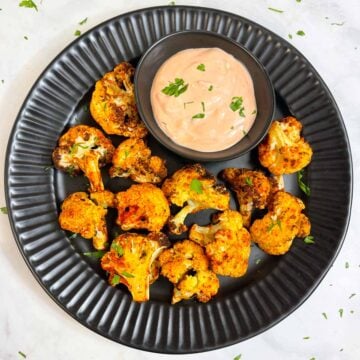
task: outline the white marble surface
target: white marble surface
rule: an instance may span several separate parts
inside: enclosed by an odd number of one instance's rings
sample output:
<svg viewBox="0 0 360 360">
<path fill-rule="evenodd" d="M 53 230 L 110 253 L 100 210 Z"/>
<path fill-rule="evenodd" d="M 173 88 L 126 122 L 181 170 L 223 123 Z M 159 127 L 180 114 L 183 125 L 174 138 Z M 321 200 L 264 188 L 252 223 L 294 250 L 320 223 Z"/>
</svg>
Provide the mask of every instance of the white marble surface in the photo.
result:
<svg viewBox="0 0 360 360">
<path fill-rule="evenodd" d="M 242 360 L 273 359 L 301 360 L 306 359 L 360 359 L 360 244 L 358 240 L 360 233 L 360 193 L 358 185 L 360 169 L 360 107 L 359 94 L 360 72 L 360 28 L 359 24 L 360 0 L 301 0 L 242 0 L 237 2 L 228 0 L 188 1 L 180 0 L 176 3 L 213 7 L 233 12 L 258 22 L 286 39 L 290 32 L 294 37 L 291 41 L 312 63 L 330 88 L 343 115 L 351 143 L 354 166 L 354 197 L 351 222 L 343 248 L 330 271 L 317 289 L 303 305 L 282 322 L 259 336 L 236 345 L 212 352 L 183 356 L 188 359 L 232 359 L 240 353 Z M 78 360 L 83 359 L 166 359 L 171 356 L 141 352 L 110 341 L 92 332 L 75 321 L 56 305 L 40 287 L 25 264 L 15 244 L 6 215 L 0 215 L 0 281 L 1 285 L 0 328 L 0 360 L 20 359 L 19 351 L 25 353 L 28 359 Z M 167 5 L 168 1 L 74 0 L 35 0 L 40 11 L 18 7 L 19 0 L 0 0 L 0 162 L 3 169 L 7 140 L 16 115 L 30 88 L 45 66 L 67 45 L 74 39 L 74 32 L 77 28 L 84 31 L 109 18 L 128 11 L 155 5 Z M 268 6 L 285 10 L 282 14 L 270 11 Z M 294 35 L 299 28 L 307 34 L 303 37 Z M 0 194 L 0 207 L 5 205 L 3 190 Z M 82 27 L 77 24 L 86 16 L 89 20 Z M 340 307 L 344 309 L 343 317 L 338 316 Z M 345 22 L 342 26 L 330 24 Z M 321 315 L 324 311 L 327 315 L 327 320 Z M 0 180 L 3 189 L 3 176 Z"/>
</svg>

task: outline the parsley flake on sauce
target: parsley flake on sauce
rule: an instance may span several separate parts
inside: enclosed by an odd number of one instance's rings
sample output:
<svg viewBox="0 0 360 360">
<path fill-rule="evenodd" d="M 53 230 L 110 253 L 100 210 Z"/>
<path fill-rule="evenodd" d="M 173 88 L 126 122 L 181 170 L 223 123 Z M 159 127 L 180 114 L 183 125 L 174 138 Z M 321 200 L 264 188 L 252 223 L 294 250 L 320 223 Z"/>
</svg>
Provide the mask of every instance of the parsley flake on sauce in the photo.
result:
<svg viewBox="0 0 360 360">
<path fill-rule="evenodd" d="M 194 103 L 194 101 L 189 101 L 191 102 L 184 102 L 184 110 L 186 107 L 186 105 Z"/>
<path fill-rule="evenodd" d="M 38 10 L 37 5 L 31 0 L 24 0 L 19 3 L 19 7 L 34 8 L 37 12 Z"/>
<path fill-rule="evenodd" d="M 210 85 L 208 89 L 208 91 L 212 91 L 213 89 L 213 85 Z"/>
<path fill-rule="evenodd" d="M 2 214 L 8 214 L 8 210 L 7 207 L 1 207 L 0 210 Z"/>
<path fill-rule="evenodd" d="M 202 110 L 204 113 L 205 111 L 205 103 L 203 101 L 201 102 Z"/>
<path fill-rule="evenodd" d="M 198 194 L 202 194 L 203 192 L 203 186 L 200 180 L 196 179 L 192 179 L 191 183 L 190 184 L 190 189 Z"/>
<path fill-rule="evenodd" d="M 199 114 L 194 114 L 196 115 L 192 116 L 192 119 L 198 119 L 206 117 L 205 116 L 205 114 L 203 113 L 197 113 Z"/>
<path fill-rule="evenodd" d="M 164 88 L 161 90 L 165 95 L 177 97 L 186 91 L 188 87 L 188 84 L 185 84 L 184 79 L 176 78 L 175 78 L 174 82 L 169 82 L 169 85 Z"/>
<path fill-rule="evenodd" d="M 239 115 L 242 117 L 245 117 L 244 111 L 245 109 L 243 106 L 243 98 L 241 97 L 236 96 L 232 98 L 232 101 L 229 106 L 233 112 L 239 111 Z"/>
<path fill-rule="evenodd" d="M 305 36 L 305 32 L 303 30 L 299 30 L 295 33 L 299 36 Z"/>
<path fill-rule="evenodd" d="M 204 72 L 205 70 L 205 64 L 202 63 L 197 66 L 197 70 L 202 71 Z"/>
</svg>

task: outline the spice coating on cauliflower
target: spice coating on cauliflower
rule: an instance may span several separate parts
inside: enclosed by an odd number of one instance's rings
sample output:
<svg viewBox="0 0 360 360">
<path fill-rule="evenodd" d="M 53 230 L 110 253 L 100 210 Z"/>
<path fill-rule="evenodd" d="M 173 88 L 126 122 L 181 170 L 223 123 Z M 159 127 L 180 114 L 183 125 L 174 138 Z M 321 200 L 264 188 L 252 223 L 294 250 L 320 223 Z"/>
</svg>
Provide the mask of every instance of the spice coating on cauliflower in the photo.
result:
<svg viewBox="0 0 360 360">
<path fill-rule="evenodd" d="M 68 196 L 61 205 L 61 211 L 59 217 L 59 223 L 61 228 L 78 234 L 87 239 L 92 239 L 94 248 L 98 250 L 102 250 L 106 248 L 108 239 L 105 217 L 107 210 L 91 201 L 85 192 L 77 192 Z"/>
<path fill-rule="evenodd" d="M 161 268 L 161 274 L 169 279 L 174 285 L 174 289 L 172 301 L 173 304 L 183 300 L 189 299 L 194 296 L 201 302 L 207 302 L 218 292 L 219 286 L 219 281 L 214 273 L 208 269 L 209 262 L 201 246 L 189 240 L 184 240 L 174 244 L 172 248 L 167 249 L 160 255 L 159 260 Z"/>
<path fill-rule="evenodd" d="M 114 166 L 110 168 L 110 177 L 129 177 L 134 181 L 140 183 L 160 183 L 167 175 L 167 170 L 164 160 L 156 156 L 151 156 L 151 151 L 145 143 L 143 139 L 130 138 L 122 142 L 115 151 L 112 160 Z"/>
<path fill-rule="evenodd" d="M 247 272 L 251 241 L 249 232 L 243 226 L 242 218 L 241 214 L 233 210 L 227 210 L 222 213 L 215 214 L 212 220 L 212 224 L 207 226 L 200 226 L 195 224 L 191 227 L 189 237 L 192 240 L 205 247 L 205 251 L 210 261 L 210 267 L 216 274 L 224 276 L 239 277 Z"/>
<path fill-rule="evenodd" d="M 90 192 L 104 191 L 104 187 L 99 167 L 104 166 L 111 161 L 115 149 L 111 142 L 99 129 L 84 125 L 79 125 L 71 128 L 63 135 L 59 138 L 58 146 L 53 152 L 52 156 L 55 167 L 60 170 L 65 171 L 71 175 L 77 175 L 82 171 L 88 179 L 90 183 Z"/>
<path fill-rule="evenodd" d="M 180 234 L 188 229 L 184 222 L 188 214 L 198 212 L 202 210 L 209 209 L 225 210 L 229 208 L 230 200 L 230 194 L 224 185 L 220 184 L 216 184 L 216 180 L 214 176 L 208 173 L 202 165 L 197 164 L 188 165 L 175 172 L 171 177 L 166 179 L 162 185 L 162 189 L 165 195 L 171 203 L 183 208 L 174 216 L 169 219 L 169 231 L 174 234 Z"/>
<path fill-rule="evenodd" d="M 130 63 L 124 62 L 116 66 L 113 71 L 107 73 L 96 83 L 90 104 L 90 111 L 93 118 L 103 129 L 108 134 L 121 135 L 127 137 L 131 137 L 142 138 L 147 134 L 147 130 L 144 124 L 139 117 L 135 100 L 133 78 L 135 69 Z"/>
<path fill-rule="evenodd" d="M 246 169 L 230 168 L 226 168 L 220 173 L 220 177 L 227 183 L 229 184 L 231 188 L 236 194 L 239 205 L 240 212 L 243 218 L 244 226 L 248 228 L 250 225 L 252 213 L 254 209 L 264 209 L 266 206 L 272 190 L 272 182 L 265 176 L 263 172 Z"/>
<path fill-rule="evenodd" d="M 102 268 L 109 273 L 109 282 L 113 287 L 120 283 L 125 285 L 129 289 L 134 301 L 141 302 L 149 300 L 149 296 L 150 284 L 154 282 L 158 275 L 158 264 L 156 260 L 162 251 L 170 245 L 167 237 L 162 233 L 151 233 L 147 235 L 143 235 L 132 233 L 126 233 L 119 236 L 113 240 L 110 251 L 105 254 L 102 258 L 101 263 Z"/>
<path fill-rule="evenodd" d="M 287 117 L 281 120 L 273 122 L 267 135 L 258 148 L 260 163 L 270 171 L 273 175 L 290 174 L 297 172 L 305 167 L 310 163 L 312 156 L 312 150 L 309 144 L 299 135 L 302 129 L 302 125 L 295 117 Z"/>
<path fill-rule="evenodd" d="M 290 248 L 295 237 L 310 232 L 310 224 L 306 216 L 301 212 L 305 207 L 302 201 L 296 197 L 284 191 L 279 191 L 274 196 L 269 204 L 268 213 L 261 219 L 255 220 L 250 228 L 250 232 L 252 240 L 259 245 L 262 250 L 271 255 L 281 255 L 287 252 Z"/>
<path fill-rule="evenodd" d="M 170 215 L 170 210 L 168 202 L 162 191 L 154 185 L 145 183 L 133 185 L 130 188 L 123 192 L 119 192 L 116 196 L 116 200 L 118 212 L 117 224 L 121 226 L 122 230 L 139 229 L 146 229 L 150 231 L 159 232 L 165 225 Z"/>
</svg>

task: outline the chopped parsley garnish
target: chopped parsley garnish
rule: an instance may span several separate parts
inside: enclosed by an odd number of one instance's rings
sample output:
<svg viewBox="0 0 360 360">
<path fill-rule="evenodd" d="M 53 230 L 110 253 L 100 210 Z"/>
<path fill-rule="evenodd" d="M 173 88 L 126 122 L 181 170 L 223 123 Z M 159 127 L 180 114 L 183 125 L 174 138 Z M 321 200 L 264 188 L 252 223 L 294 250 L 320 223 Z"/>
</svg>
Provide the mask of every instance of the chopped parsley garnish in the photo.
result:
<svg viewBox="0 0 360 360">
<path fill-rule="evenodd" d="M 79 22 L 79 25 L 83 25 L 87 22 L 88 18 L 87 17 L 85 18 Z"/>
<path fill-rule="evenodd" d="M 194 103 L 194 101 L 189 101 L 191 102 L 184 102 L 184 110 L 186 107 L 186 105 Z"/>
<path fill-rule="evenodd" d="M 296 0 L 297 2 L 301 2 L 301 0 Z"/>
<path fill-rule="evenodd" d="M 201 102 L 202 110 L 204 113 L 205 111 L 205 103 L 203 101 Z"/>
<path fill-rule="evenodd" d="M 291 39 L 293 38 L 292 34 L 288 34 L 288 38 Z"/>
<path fill-rule="evenodd" d="M 299 36 L 305 36 L 305 32 L 303 30 L 299 30 L 295 33 Z"/>
<path fill-rule="evenodd" d="M 102 250 L 98 250 L 100 251 L 88 252 L 83 253 L 83 255 L 97 259 L 101 259 L 103 257 L 106 252 L 107 251 Z"/>
<path fill-rule="evenodd" d="M 71 177 L 75 176 L 75 167 L 72 165 L 70 165 L 66 170 L 66 171 Z"/>
<path fill-rule="evenodd" d="M 205 116 L 205 114 L 203 113 L 197 113 L 199 114 L 194 114 L 196 115 L 192 116 L 192 119 L 198 119 L 206 117 Z"/>
<path fill-rule="evenodd" d="M 325 319 L 327 320 L 328 318 L 326 313 L 324 311 L 322 314 Z"/>
<path fill-rule="evenodd" d="M 350 310 L 350 313 L 353 314 L 354 312 L 354 310 Z"/>
<path fill-rule="evenodd" d="M 305 237 L 303 241 L 307 244 L 313 244 L 315 243 L 314 238 L 313 236 L 309 235 Z"/>
<path fill-rule="evenodd" d="M 302 338 L 305 340 L 311 339 L 309 338 L 311 337 L 307 336 Z"/>
<path fill-rule="evenodd" d="M 349 298 L 350 299 L 356 295 L 356 293 L 352 293 Z"/>
<path fill-rule="evenodd" d="M 80 143 L 73 143 L 75 144 L 71 145 L 69 153 L 71 154 L 69 155 L 73 155 L 76 151 L 77 153 L 77 148 L 80 147 L 82 149 L 88 149 L 89 147 L 90 146 L 83 145 Z"/>
<path fill-rule="evenodd" d="M 19 7 L 34 8 L 37 12 L 38 10 L 37 5 L 31 0 L 24 0 L 19 3 Z"/>
<path fill-rule="evenodd" d="M 348 269 L 349 267 L 349 262 L 345 262 L 345 268 Z"/>
<path fill-rule="evenodd" d="M 248 133 L 244 130 L 242 130 L 244 136 L 248 135 L 246 134 Z"/>
<path fill-rule="evenodd" d="M 69 238 L 70 240 L 74 239 L 79 235 L 76 233 L 74 233 L 70 235 Z"/>
<path fill-rule="evenodd" d="M 272 221 L 272 222 L 269 226 L 267 231 L 270 232 L 271 232 L 274 227 L 274 225 L 275 227 L 277 224 L 280 229 L 281 231 L 281 221 L 278 219 L 276 222 Z"/>
<path fill-rule="evenodd" d="M 253 186 L 253 183 L 251 178 L 250 177 L 246 177 L 245 180 L 246 184 L 250 186 Z"/>
<path fill-rule="evenodd" d="M 208 91 L 212 91 L 213 89 L 213 85 L 210 85 L 208 89 Z"/>
<path fill-rule="evenodd" d="M 256 108 L 255 110 L 253 110 L 252 114 L 251 112 L 252 115 L 257 113 L 257 112 Z"/>
<path fill-rule="evenodd" d="M 340 318 L 342 318 L 343 314 L 343 309 L 341 308 L 337 311 L 339 311 Z"/>
<path fill-rule="evenodd" d="M 18 351 L 18 353 L 21 357 L 26 358 L 27 357 L 26 354 L 21 351 Z"/>
<path fill-rule="evenodd" d="M 331 23 L 331 25 L 342 26 L 346 23 L 345 22 L 337 23 L 333 22 L 335 23 Z"/>
<path fill-rule="evenodd" d="M 234 130 L 234 128 L 236 127 L 232 126 L 231 125 L 230 130 Z"/>
<path fill-rule="evenodd" d="M 243 106 L 243 98 L 237 96 L 232 98 L 232 101 L 229 106 L 233 112 L 239 111 L 239 115 L 242 117 L 245 117 L 244 111 L 245 109 Z"/>
<path fill-rule="evenodd" d="M 124 271 L 123 272 L 122 270 L 121 275 L 128 278 L 133 278 L 136 277 L 132 274 L 128 272 Z"/>
<path fill-rule="evenodd" d="M 119 284 L 120 280 L 120 276 L 116 274 L 112 277 L 111 281 L 111 285 L 115 286 L 115 285 Z"/>
<path fill-rule="evenodd" d="M 8 214 L 8 210 L 7 207 L 1 207 L 0 210 L 2 214 Z"/>
<path fill-rule="evenodd" d="M 310 196 L 311 191 L 309 186 L 303 182 L 304 170 L 299 170 L 301 171 L 297 172 L 297 181 L 300 189 L 308 196 Z"/>
<path fill-rule="evenodd" d="M 203 192 L 203 186 L 200 180 L 196 179 L 192 179 L 191 183 L 190 184 L 190 189 L 197 193 L 198 194 L 202 194 Z"/>
<path fill-rule="evenodd" d="M 126 149 L 124 152 L 124 159 L 125 161 L 128 157 L 130 153 L 130 151 Z"/>
<path fill-rule="evenodd" d="M 202 63 L 197 66 L 197 70 L 202 71 L 204 72 L 205 70 L 205 64 Z"/>
<path fill-rule="evenodd" d="M 28 40 L 28 37 L 26 36 L 23 37 L 25 38 L 23 39 Z"/>
<path fill-rule="evenodd" d="M 123 256 L 124 252 L 124 251 L 123 247 L 119 244 L 115 243 L 112 243 L 111 248 L 112 249 L 116 251 L 118 256 Z"/>
<path fill-rule="evenodd" d="M 233 360 L 240 360 L 242 355 L 240 354 L 236 356 L 235 356 Z"/>
<path fill-rule="evenodd" d="M 169 4 L 170 6 L 174 6 L 175 5 L 175 1 L 170 1 Z"/>
<path fill-rule="evenodd" d="M 279 13 L 283 13 L 285 11 L 271 7 L 268 7 L 268 11 L 269 10 Z"/>
<path fill-rule="evenodd" d="M 81 31 L 80 30 L 76 30 L 74 33 L 75 36 L 80 36 L 81 35 Z"/>
<path fill-rule="evenodd" d="M 3 85 L 5 81 L 2 79 L 1 78 L 1 82 Z"/>
<path fill-rule="evenodd" d="M 161 90 L 165 95 L 178 97 L 180 95 L 186 91 L 188 87 L 188 84 L 185 84 L 184 79 L 176 78 L 175 78 L 174 82 L 169 82 L 169 85 L 164 88 Z"/>
</svg>

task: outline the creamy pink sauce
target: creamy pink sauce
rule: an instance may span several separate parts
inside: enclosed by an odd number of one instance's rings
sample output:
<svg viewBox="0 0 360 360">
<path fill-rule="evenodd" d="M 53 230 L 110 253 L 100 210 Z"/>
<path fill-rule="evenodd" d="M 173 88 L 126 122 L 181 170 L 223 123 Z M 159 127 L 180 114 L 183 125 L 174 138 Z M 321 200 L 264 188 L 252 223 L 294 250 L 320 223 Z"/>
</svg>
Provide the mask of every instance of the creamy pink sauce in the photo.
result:
<svg viewBox="0 0 360 360">
<path fill-rule="evenodd" d="M 154 116 L 158 124 L 168 137 L 181 146 L 203 152 L 212 152 L 226 149 L 237 143 L 247 134 L 254 122 L 257 110 L 253 84 L 251 77 L 245 66 L 231 55 L 218 48 L 199 48 L 183 50 L 177 53 L 164 62 L 155 75 L 151 90 L 151 103 Z M 165 94 L 162 90 L 174 82 L 176 78 L 184 80 L 184 84 L 188 84 L 187 90 L 176 97 Z M 240 116 L 240 109 L 234 112 L 230 105 L 241 97 L 243 109 Z"/>
</svg>

